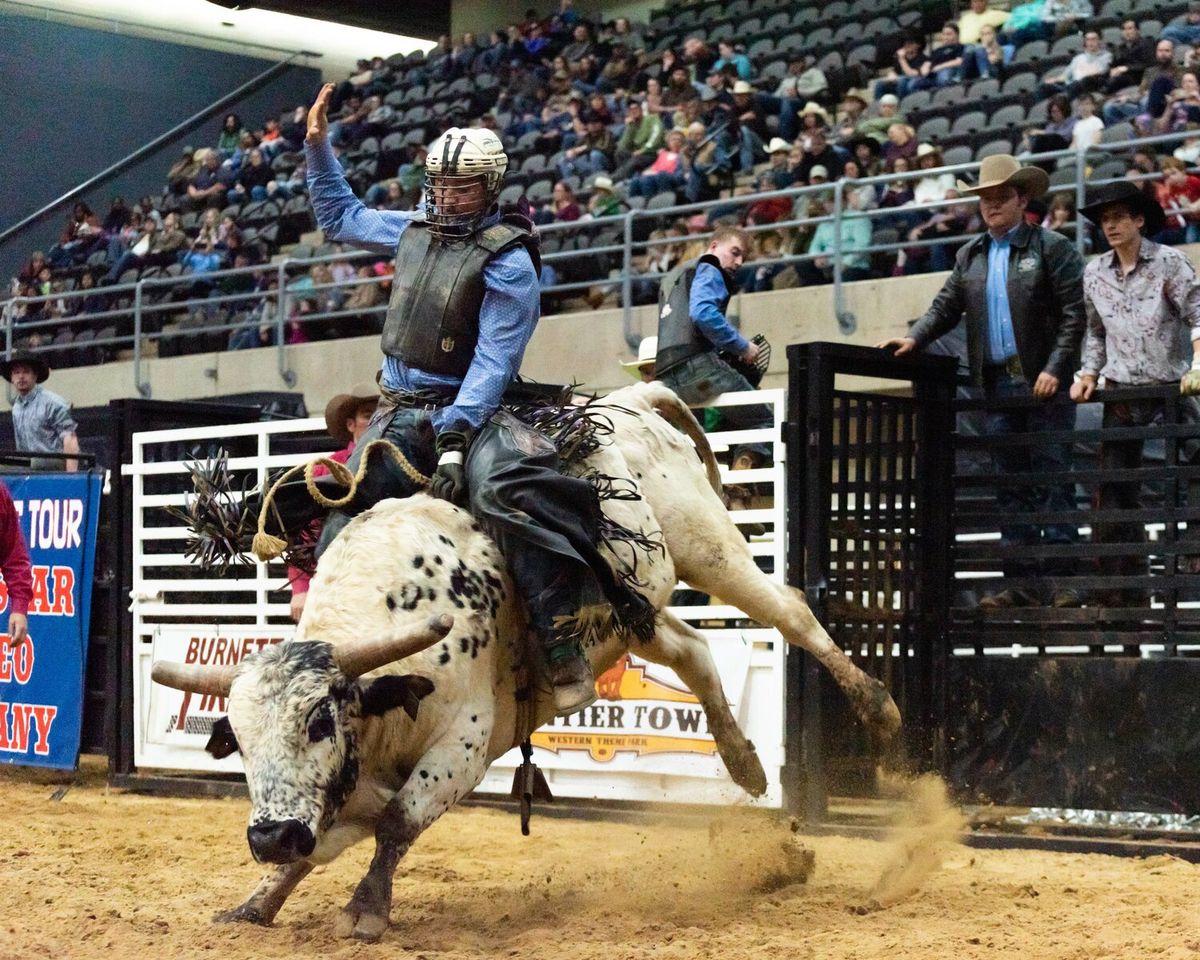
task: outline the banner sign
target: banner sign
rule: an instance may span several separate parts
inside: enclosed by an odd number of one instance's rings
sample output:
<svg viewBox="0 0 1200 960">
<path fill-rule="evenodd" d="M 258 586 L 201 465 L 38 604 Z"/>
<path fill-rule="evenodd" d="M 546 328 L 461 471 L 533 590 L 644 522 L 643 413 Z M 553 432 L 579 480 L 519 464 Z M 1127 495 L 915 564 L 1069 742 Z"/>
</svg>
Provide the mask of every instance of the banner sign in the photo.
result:
<svg viewBox="0 0 1200 960">
<path fill-rule="evenodd" d="M 99 474 L 62 473 L 0 476 L 10 489 L 31 559 L 33 588 L 28 614 L 28 637 L 15 647 L 8 642 L 7 621 L 10 606 L 7 588 L 0 579 L 0 619 L 5 631 L 0 637 L 0 762 L 68 769 L 77 767 L 81 733 L 93 573 L 102 479 Z"/>
<path fill-rule="evenodd" d="M 183 751 L 182 757 L 192 769 L 240 769 L 235 755 L 228 759 L 234 762 L 215 761 L 204 752 L 214 721 L 226 713 L 225 698 L 183 692 L 152 683 L 147 675 L 148 717 L 143 727 L 145 741 L 142 747 L 161 750 L 168 755 Z M 252 626 L 215 625 L 191 625 L 182 627 L 164 626 L 157 631 L 153 641 L 151 661 L 162 660 L 190 664 L 213 665 L 233 665 L 266 647 L 293 638 L 295 627 L 290 625 Z"/>
</svg>

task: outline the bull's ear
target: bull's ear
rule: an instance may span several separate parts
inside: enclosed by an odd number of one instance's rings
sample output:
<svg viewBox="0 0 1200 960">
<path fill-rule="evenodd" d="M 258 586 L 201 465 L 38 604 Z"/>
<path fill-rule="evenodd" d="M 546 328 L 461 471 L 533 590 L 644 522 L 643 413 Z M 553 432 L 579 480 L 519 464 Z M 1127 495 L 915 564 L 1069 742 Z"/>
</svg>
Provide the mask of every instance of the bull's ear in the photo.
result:
<svg viewBox="0 0 1200 960">
<path fill-rule="evenodd" d="M 379 715 L 396 708 L 403 708 L 410 718 L 416 720 L 420 700 L 431 694 L 435 688 L 433 682 L 427 678 L 415 675 L 387 676 L 375 679 L 361 685 L 361 696 L 362 712 L 364 716 Z"/>
<path fill-rule="evenodd" d="M 222 716 L 214 722 L 211 734 L 205 748 L 208 753 L 216 759 L 222 759 L 234 753 L 239 749 L 237 741 L 229 720 L 227 716 Z"/>
</svg>

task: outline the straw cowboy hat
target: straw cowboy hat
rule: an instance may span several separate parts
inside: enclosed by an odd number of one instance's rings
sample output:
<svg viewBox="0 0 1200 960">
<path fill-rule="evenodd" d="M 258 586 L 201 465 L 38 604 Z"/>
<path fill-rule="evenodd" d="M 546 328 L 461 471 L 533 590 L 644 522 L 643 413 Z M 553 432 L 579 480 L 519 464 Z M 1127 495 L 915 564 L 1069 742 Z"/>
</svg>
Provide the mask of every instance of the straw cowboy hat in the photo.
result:
<svg viewBox="0 0 1200 960">
<path fill-rule="evenodd" d="M 780 137 L 777 136 L 770 139 L 765 152 L 769 155 L 781 152 L 790 153 L 792 145 Z"/>
<path fill-rule="evenodd" d="M 754 88 L 747 81 L 741 80 L 737 80 L 733 86 L 732 93 L 736 95 L 743 94 L 751 94 L 754 92 Z"/>
<path fill-rule="evenodd" d="M 50 369 L 46 361 L 38 355 L 27 351 L 19 351 L 13 354 L 11 358 L 0 361 L 0 376 L 11 383 L 11 370 L 14 365 L 21 364 L 28 366 L 34 371 L 37 383 L 41 383 L 48 379 L 50 373 Z"/>
<path fill-rule="evenodd" d="M 379 392 L 376 384 L 364 382 L 356 385 L 347 393 L 335 395 L 327 404 L 325 411 L 325 417 L 327 432 L 337 442 L 344 445 L 351 441 L 352 437 L 346 426 L 346 421 L 355 416 L 360 408 L 369 404 L 373 407 L 379 399 Z"/>
<path fill-rule="evenodd" d="M 605 191 L 610 193 L 614 192 L 614 182 L 607 176 L 603 175 L 599 175 L 594 178 L 592 185 L 593 190 Z"/>
<path fill-rule="evenodd" d="M 1049 177 L 1045 171 L 1037 167 L 1023 167 L 1014 156 L 1005 154 L 996 154 L 983 159 L 979 172 L 977 185 L 970 185 L 960 180 L 957 183 L 959 191 L 966 194 L 978 194 L 982 191 L 995 187 L 1010 185 L 1031 198 L 1039 197 L 1045 193 L 1049 186 Z"/>
<path fill-rule="evenodd" d="M 829 114 L 821 105 L 813 101 L 807 101 L 799 114 L 802 116 L 814 114 L 821 118 L 824 123 L 828 126 L 829 120 Z"/>
<path fill-rule="evenodd" d="M 632 376 L 639 379 L 641 369 L 656 362 L 658 340 L 657 336 L 650 336 L 642 339 L 638 348 L 637 359 L 633 361 L 622 361 L 621 366 Z"/>
<path fill-rule="evenodd" d="M 1079 213 L 1099 225 L 1101 212 L 1107 207 L 1118 204 L 1129 209 L 1133 215 L 1143 217 L 1145 222 L 1142 231 L 1145 236 L 1153 236 L 1164 228 L 1166 221 L 1166 215 L 1161 204 L 1149 196 L 1133 182 L 1125 180 L 1098 187 L 1088 192 L 1088 204 L 1080 208 Z"/>
</svg>

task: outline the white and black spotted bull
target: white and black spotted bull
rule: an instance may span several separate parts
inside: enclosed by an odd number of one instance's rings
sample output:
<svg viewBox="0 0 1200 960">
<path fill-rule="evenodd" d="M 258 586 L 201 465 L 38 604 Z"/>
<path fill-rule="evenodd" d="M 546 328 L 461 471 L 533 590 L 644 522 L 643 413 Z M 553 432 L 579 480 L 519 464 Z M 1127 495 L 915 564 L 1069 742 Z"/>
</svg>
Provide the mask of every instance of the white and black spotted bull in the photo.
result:
<svg viewBox="0 0 1200 960">
<path fill-rule="evenodd" d="M 496 547 L 467 513 L 443 501 L 421 495 L 383 502 L 351 522 L 322 556 L 295 639 L 223 668 L 155 664 L 154 679 L 172 686 L 228 696 L 228 718 L 216 727 L 209 749 L 220 755 L 240 751 L 251 801 L 247 841 L 256 860 L 276 864 L 244 904 L 218 918 L 269 924 L 302 877 L 374 832 L 377 849 L 369 869 L 336 922 L 340 935 L 375 940 L 386 930 L 397 863 L 422 831 L 479 784 L 489 765 L 522 737 L 517 664 L 525 632 L 524 616 Z M 789 642 L 808 651 L 829 669 L 865 723 L 883 739 L 897 732 L 901 716 L 883 687 L 854 666 L 819 625 L 799 593 L 771 582 L 759 569 L 721 499 L 715 462 L 697 422 L 674 394 L 659 384 L 638 384 L 614 393 L 604 402 L 615 431 L 584 466 L 608 476 L 633 478 L 641 500 L 606 499 L 603 510 L 629 529 L 661 533 L 665 550 L 640 551 L 637 561 L 644 594 L 662 612 L 679 578 L 778 628 Z M 767 788 L 758 756 L 730 713 L 705 639 L 664 610 L 652 642 L 636 646 L 638 655 L 673 669 L 701 702 L 721 756 L 735 782 L 756 796 Z M 626 644 L 614 636 L 587 649 L 597 677 L 626 653 Z M 555 713 L 548 685 L 535 671 L 531 709 L 535 726 Z M 621 541 L 609 548 L 617 554 L 636 548 Z"/>
</svg>

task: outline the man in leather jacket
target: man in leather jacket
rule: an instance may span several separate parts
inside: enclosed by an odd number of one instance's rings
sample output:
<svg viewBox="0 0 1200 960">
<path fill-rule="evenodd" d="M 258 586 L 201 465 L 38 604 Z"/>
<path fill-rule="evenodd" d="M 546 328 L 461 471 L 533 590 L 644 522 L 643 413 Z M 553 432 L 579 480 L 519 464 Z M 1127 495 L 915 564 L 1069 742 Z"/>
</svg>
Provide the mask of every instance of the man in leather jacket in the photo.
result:
<svg viewBox="0 0 1200 960">
<path fill-rule="evenodd" d="M 594 682 L 580 643 L 584 622 L 615 610 L 618 619 L 646 601 L 618 583 L 597 549 L 599 508 L 595 489 L 584 480 L 562 475 L 555 445 L 499 406 L 519 367 L 539 316 L 538 243 L 530 221 L 517 217 L 500 218 L 496 201 L 508 162 L 501 141 L 491 130 L 451 128 L 432 145 L 426 162 L 426 208 L 411 212 L 370 210 L 354 196 L 328 142 L 326 112 L 332 86 L 326 85 L 311 108 L 305 146 L 309 191 L 316 217 L 328 239 L 396 255 L 396 272 L 382 337 L 381 401 L 348 466 L 354 471 L 369 441 L 381 436 L 395 444 L 418 470 L 432 477 L 431 494 L 469 508 L 501 547 L 516 585 L 525 597 L 532 627 L 544 649 L 559 715 L 577 711 L 595 700 Z M 384 455 L 373 455 L 351 506 L 327 519 L 317 555 L 352 516 L 384 498 L 411 495 L 417 486 Z"/>
<path fill-rule="evenodd" d="M 1009 154 L 984 159 L 976 186 L 959 183 L 960 192 L 978 194 L 987 232 L 960 247 L 952 273 L 928 310 L 911 328 L 908 336 L 877 344 L 899 357 L 924 347 L 954 328 L 965 315 L 968 361 L 972 381 L 989 397 L 999 400 L 1032 396 L 1041 402 L 1035 406 L 995 406 L 987 413 L 987 435 L 1065 431 L 1075 428 L 1075 409 L 1068 396 L 1086 323 L 1083 293 L 1083 260 L 1068 238 L 1026 222 L 1024 212 L 1029 202 L 1047 192 L 1048 176 L 1037 167 L 1023 167 Z M 1016 446 L 998 445 L 991 449 L 995 471 L 1002 474 L 1063 473 L 1070 470 L 1070 443 L 1036 442 Z M 981 608 L 1032 605 L 1045 599 L 1034 582 L 1039 576 L 1072 575 L 1073 560 L 1038 562 L 1013 559 L 1004 563 L 1005 576 L 1023 578 L 1025 582 L 983 598 Z M 1069 511 L 1075 509 L 1074 484 L 1060 483 L 999 486 L 997 512 L 1010 515 L 1033 511 Z M 1005 544 L 1065 544 L 1077 540 L 1077 523 L 1011 525 L 1000 532 Z M 1052 594 L 1054 606 L 1079 606 L 1079 597 L 1074 590 L 1059 589 Z"/>
</svg>

